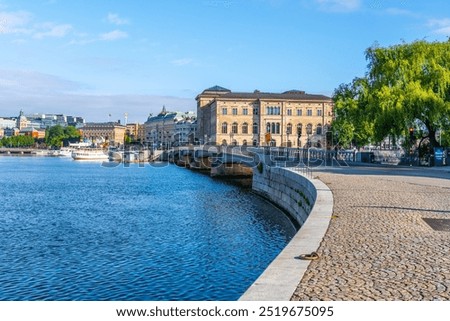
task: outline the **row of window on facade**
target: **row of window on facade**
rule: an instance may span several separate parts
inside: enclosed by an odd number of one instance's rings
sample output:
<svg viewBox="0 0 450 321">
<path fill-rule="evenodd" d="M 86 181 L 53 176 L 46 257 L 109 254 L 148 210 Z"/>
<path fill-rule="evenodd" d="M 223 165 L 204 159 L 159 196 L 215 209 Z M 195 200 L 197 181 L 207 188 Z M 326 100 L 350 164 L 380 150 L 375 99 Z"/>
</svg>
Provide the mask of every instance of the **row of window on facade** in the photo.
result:
<svg viewBox="0 0 450 321">
<path fill-rule="evenodd" d="M 280 134 L 281 126 L 279 122 L 267 122 L 266 125 L 266 133 Z M 248 123 L 243 123 L 241 127 L 241 134 L 248 134 L 249 127 Z M 231 133 L 238 134 L 238 123 L 235 122 L 231 124 Z M 228 122 L 223 122 L 221 130 L 222 134 L 228 134 Z M 311 135 L 313 132 L 313 124 L 307 124 L 305 130 L 307 135 Z M 317 124 L 315 130 L 315 134 L 322 135 L 323 131 L 322 124 Z M 293 134 L 293 126 L 290 122 L 286 126 L 286 134 Z M 303 124 L 299 123 L 296 127 L 296 134 L 303 134 Z M 252 134 L 258 134 L 258 127 L 259 127 L 257 123 L 253 123 Z M 325 132 L 327 129 L 325 125 Z"/>
<path fill-rule="evenodd" d="M 269 115 L 281 115 L 281 107 L 267 107 L 266 110 L 266 114 Z M 313 116 L 313 110 L 311 109 L 307 109 L 306 112 L 306 116 Z M 299 116 L 303 116 L 303 112 L 302 109 L 296 109 L 296 115 Z M 238 108 L 232 108 L 232 115 L 238 115 Z M 248 115 L 248 108 L 243 108 L 242 111 L 242 115 Z M 316 116 L 322 116 L 322 109 L 317 109 L 316 112 Z M 228 109 L 226 108 L 222 108 L 222 115 L 227 115 L 228 113 Z M 292 110 L 293 109 L 287 109 L 286 112 L 288 116 L 292 116 L 293 115 Z M 258 115 L 258 108 L 253 108 L 253 115 Z"/>
</svg>

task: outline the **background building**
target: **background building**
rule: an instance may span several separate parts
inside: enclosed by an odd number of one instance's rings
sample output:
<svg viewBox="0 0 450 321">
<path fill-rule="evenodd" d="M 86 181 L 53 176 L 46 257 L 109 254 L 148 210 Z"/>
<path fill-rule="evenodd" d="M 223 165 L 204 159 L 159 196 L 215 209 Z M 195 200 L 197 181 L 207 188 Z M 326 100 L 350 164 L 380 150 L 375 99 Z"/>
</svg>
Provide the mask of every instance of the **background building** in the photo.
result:
<svg viewBox="0 0 450 321">
<path fill-rule="evenodd" d="M 174 145 L 177 146 L 182 146 L 190 144 L 195 144 L 198 142 L 197 133 L 197 121 L 196 116 L 188 116 L 177 122 L 175 126 Z"/>
<path fill-rule="evenodd" d="M 168 148 L 175 145 L 185 144 L 195 140 L 196 127 L 197 123 L 195 122 L 196 116 L 196 112 L 168 112 L 164 105 L 162 111 L 156 116 L 152 116 L 150 115 L 144 125 L 145 127 L 145 142 L 155 148 Z"/>
<path fill-rule="evenodd" d="M 111 146 L 123 145 L 126 131 L 127 127 L 122 125 L 118 122 L 108 122 L 104 123 L 86 123 L 84 127 L 80 129 L 83 138 L 90 140 L 94 143 L 107 143 Z"/>
<path fill-rule="evenodd" d="M 325 146 L 326 132 L 329 128 L 333 117 L 333 104 L 331 98 L 321 95 L 307 94 L 303 91 L 293 90 L 280 93 L 264 93 L 256 90 L 252 93 L 235 93 L 218 85 L 205 90 L 197 96 L 198 134 L 202 141 L 217 144 L 287 146 L 291 147 L 304 146 Z"/>
</svg>

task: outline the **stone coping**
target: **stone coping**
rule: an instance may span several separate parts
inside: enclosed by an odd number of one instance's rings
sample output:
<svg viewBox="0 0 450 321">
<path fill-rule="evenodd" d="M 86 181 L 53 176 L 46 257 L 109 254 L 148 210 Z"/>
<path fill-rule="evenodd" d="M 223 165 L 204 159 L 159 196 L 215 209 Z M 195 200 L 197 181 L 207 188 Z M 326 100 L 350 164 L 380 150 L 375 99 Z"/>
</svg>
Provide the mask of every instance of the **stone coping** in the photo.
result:
<svg viewBox="0 0 450 321">
<path fill-rule="evenodd" d="M 304 178 L 309 180 L 314 186 L 317 192 L 317 197 L 313 207 L 306 221 L 292 239 L 282 251 L 266 269 L 261 275 L 247 290 L 239 299 L 241 301 L 289 301 L 297 288 L 311 261 L 298 259 L 299 255 L 306 254 L 317 251 L 328 228 L 332 214 L 333 208 L 333 195 L 329 188 L 321 181 L 317 179 L 310 179 L 303 175 L 293 170 L 285 169 L 296 173 Z"/>
</svg>

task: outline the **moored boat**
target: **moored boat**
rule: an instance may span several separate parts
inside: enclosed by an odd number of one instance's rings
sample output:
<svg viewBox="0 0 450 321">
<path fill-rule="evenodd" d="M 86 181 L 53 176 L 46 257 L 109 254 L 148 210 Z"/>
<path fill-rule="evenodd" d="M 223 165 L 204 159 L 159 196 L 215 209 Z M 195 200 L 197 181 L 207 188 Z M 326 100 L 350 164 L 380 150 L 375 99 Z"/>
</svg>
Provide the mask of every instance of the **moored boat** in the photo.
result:
<svg viewBox="0 0 450 321">
<path fill-rule="evenodd" d="M 103 160 L 107 161 L 108 159 L 108 152 L 102 149 L 97 149 L 94 148 L 90 149 L 82 149 L 74 150 L 72 153 L 72 158 L 75 160 Z"/>
</svg>

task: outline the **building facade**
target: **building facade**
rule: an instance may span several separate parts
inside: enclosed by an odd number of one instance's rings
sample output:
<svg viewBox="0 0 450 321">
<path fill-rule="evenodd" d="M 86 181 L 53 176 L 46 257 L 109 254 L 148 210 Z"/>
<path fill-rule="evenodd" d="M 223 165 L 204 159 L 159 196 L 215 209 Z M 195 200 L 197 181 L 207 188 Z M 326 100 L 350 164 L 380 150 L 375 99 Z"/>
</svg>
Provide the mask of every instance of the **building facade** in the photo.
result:
<svg viewBox="0 0 450 321">
<path fill-rule="evenodd" d="M 80 129 L 83 138 L 90 140 L 94 143 L 107 143 L 111 146 L 118 146 L 124 144 L 125 134 L 127 128 L 119 123 L 113 122 L 107 122 L 105 123 L 86 123 L 84 127 Z"/>
<path fill-rule="evenodd" d="M 195 140 L 196 126 L 196 112 L 168 112 L 164 106 L 162 110 L 158 115 L 154 116 L 150 115 L 144 125 L 145 127 L 145 143 L 146 143 L 154 148 L 168 148 L 177 145 L 183 145 Z"/>
<path fill-rule="evenodd" d="M 283 146 L 294 147 L 312 146 L 321 147 L 326 144 L 326 132 L 330 127 L 333 117 L 333 103 L 330 97 L 312 94 L 308 94 L 303 91 L 293 90 L 280 93 L 268 93 L 257 91 L 250 93 L 235 93 L 223 87 L 215 86 L 205 90 L 197 96 L 198 134 L 202 142 L 221 145 Z"/>
</svg>

